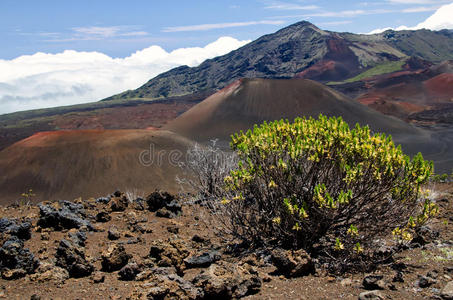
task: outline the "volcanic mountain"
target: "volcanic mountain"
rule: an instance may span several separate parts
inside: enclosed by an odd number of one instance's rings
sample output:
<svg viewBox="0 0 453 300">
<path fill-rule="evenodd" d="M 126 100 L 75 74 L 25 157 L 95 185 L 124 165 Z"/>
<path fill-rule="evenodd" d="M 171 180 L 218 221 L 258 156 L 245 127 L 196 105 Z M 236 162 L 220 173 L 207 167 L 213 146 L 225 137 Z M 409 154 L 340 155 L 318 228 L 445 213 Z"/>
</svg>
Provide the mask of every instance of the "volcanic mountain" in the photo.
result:
<svg viewBox="0 0 453 300">
<path fill-rule="evenodd" d="M 226 55 L 207 60 L 200 65 L 192 68 L 185 66 L 179 67 L 159 75 L 136 90 L 126 92 L 106 99 L 155 99 L 192 94 L 203 91 L 209 93 L 213 93 L 241 78 L 287 78 L 298 77 L 312 79 L 323 82 L 344 80 L 380 64 L 396 61 L 412 56 L 436 63 L 453 58 L 453 33 L 447 30 L 439 31 L 422 30 L 414 31 L 387 31 L 381 34 L 369 35 L 363 35 L 325 31 L 306 21 L 302 21 L 282 29 L 272 34 L 266 35 Z"/>
<path fill-rule="evenodd" d="M 164 128 L 182 135 L 199 142 L 205 143 L 213 139 L 218 139 L 223 142 L 228 142 L 230 135 L 241 130 L 246 130 L 265 121 L 271 121 L 286 118 L 290 120 L 300 116 L 317 117 L 320 113 L 330 116 L 340 116 L 353 127 L 357 123 L 368 126 L 375 132 L 384 132 L 392 135 L 395 142 L 402 145 L 407 153 L 414 154 L 421 151 L 427 158 L 434 158 L 442 163 L 437 166 L 449 168 L 453 167 L 453 159 L 445 147 L 453 146 L 453 141 L 451 133 L 440 139 L 435 133 L 423 130 L 396 118 L 384 115 L 365 106 L 353 100 L 334 90 L 314 81 L 302 79 L 242 79 L 232 84 L 198 104 L 168 124 Z"/>
<path fill-rule="evenodd" d="M 175 175 L 179 173 L 180 169 L 177 165 L 178 161 L 190 146 L 192 142 L 173 133 L 151 129 L 149 130 L 81 130 L 46 132 L 38 133 L 5 149 L 0 152 L 0 168 L 1 172 L 0 181 L 0 203 L 7 204 L 19 199 L 21 194 L 31 188 L 37 196 L 35 200 L 53 200 L 64 199 L 71 200 L 77 197 L 94 197 L 107 195 L 118 189 L 135 193 L 144 194 L 158 188 L 176 192 Z"/>
</svg>

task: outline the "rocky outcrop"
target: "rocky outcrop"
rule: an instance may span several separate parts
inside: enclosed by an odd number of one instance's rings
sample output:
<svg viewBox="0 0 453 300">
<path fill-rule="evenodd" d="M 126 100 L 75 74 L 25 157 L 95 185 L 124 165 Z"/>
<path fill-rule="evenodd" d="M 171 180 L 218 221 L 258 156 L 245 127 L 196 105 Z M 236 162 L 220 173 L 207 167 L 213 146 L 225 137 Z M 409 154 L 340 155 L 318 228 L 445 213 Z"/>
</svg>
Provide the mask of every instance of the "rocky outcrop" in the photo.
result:
<svg viewBox="0 0 453 300">
<path fill-rule="evenodd" d="M 57 260 L 56 261 L 56 265 L 68 271 L 70 277 L 78 278 L 88 276 L 94 271 L 94 266 L 87 261 L 85 253 L 85 249 L 81 245 L 81 240 L 71 241 L 65 239 L 61 239 L 60 243 L 55 256 Z"/>
<path fill-rule="evenodd" d="M 187 268 L 201 268 L 208 267 L 213 263 L 219 260 L 220 260 L 221 256 L 219 252 L 215 251 L 207 251 L 200 254 L 194 255 L 193 255 L 184 259 L 184 262 Z"/>
<path fill-rule="evenodd" d="M 120 244 L 118 245 L 114 244 L 109 246 L 107 250 L 103 252 L 101 256 L 102 260 L 101 262 L 103 271 L 110 272 L 117 271 L 124 267 L 132 256 L 126 252 L 124 246 Z"/>
<path fill-rule="evenodd" d="M 188 257 L 190 253 L 186 243 L 179 239 L 166 242 L 159 240 L 153 241 L 150 250 L 149 257 L 155 261 L 158 266 L 163 267 L 174 267 L 180 275 L 185 270 L 185 266 L 184 259 Z"/>
<path fill-rule="evenodd" d="M 2 233 L 12 235 L 17 237 L 20 239 L 25 240 L 30 239 L 31 235 L 31 230 L 32 224 L 29 222 L 20 222 L 16 220 L 12 219 L 4 218 L 0 218 L 0 233 Z"/>
<path fill-rule="evenodd" d="M 170 218 L 174 218 L 182 213 L 182 207 L 174 196 L 166 192 L 159 191 L 155 191 L 146 198 L 146 202 L 149 210 L 153 212 L 156 212 L 156 216 L 161 217 Z"/>
<path fill-rule="evenodd" d="M 129 201 L 126 195 L 123 193 L 119 191 L 116 191 L 112 194 L 110 202 L 110 207 L 111 211 L 115 212 L 124 211 L 126 210 L 129 204 Z"/>
<path fill-rule="evenodd" d="M 213 264 L 207 269 L 203 271 L 192 280 L 194 286 L 202 290 L 204 295 L 204 299 L 222 299 L 241 298 L 254 293 L 258 292 L 261 287 L 262 283 L 261 279 L 253 270 L 251 271 L 246 268 L 223 262 L 219 264 Z"/>
<path fill-rule="evenodd" d="M 314 264 L 309 254 L 303 250 L 291 251 L 292 250 L 275 249 L 271 254 L 271 258 L 272 262 L 276 268 L 276 273 L 284 275 L 288 277 L 296 277 L 303 276 L 314 273 L 315 269 Z"/>
<path fill-rule="evenodd" d="M 33 274 L 39 265 L 39 260 L 31 253 L 29 249 L 24 248 L 24 242 L 14 235 L 11 235 L 9 239 L 4 242 L 0 249 L 0 269 L 3 278 L 8 279 L 16 279 L 24 276 L 27 274 Z"/>
<path fill-rule="evenodd" d="M 60 201 L 52 204 L 38 204 L 40 212 L 40 217 L 37 224 L 42 228 L 46 228 L 50 227 L 56 230 L 76 228 L 78 229 L 84 226 L 89 230 L 93 230 L 93 226 L 89 220 L 88 222 L 83 205 L 67 201 Z"/>
<path fill-rule="evenodd" d="M 142 272 L 143 270 L 143 266 L 134 262 L 133 263 L 129 263 L 122 268 L 121 269 L 118 274 L 120 280 L 129 281 L 134 280 L 138 274 Z"/>
</svg>

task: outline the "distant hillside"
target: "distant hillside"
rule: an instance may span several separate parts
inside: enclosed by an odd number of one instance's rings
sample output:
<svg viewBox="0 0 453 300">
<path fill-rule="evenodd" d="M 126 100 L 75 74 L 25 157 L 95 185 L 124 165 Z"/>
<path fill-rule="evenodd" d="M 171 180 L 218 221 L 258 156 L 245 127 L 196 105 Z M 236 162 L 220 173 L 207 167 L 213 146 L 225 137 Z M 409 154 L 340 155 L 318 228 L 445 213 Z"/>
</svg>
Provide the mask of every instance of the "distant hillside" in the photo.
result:
<svg viewBox="0 0 453 300">
<path fill-rule="evenodd" d="M 0 188 L 2 192 L 0 196 L 0 204 L 10 204 L 19 198 L 21 193 L 31 188 L 37 195 L 37 201 L 66 199 L 71 200 L 77 197 L 97 197 L 106 195 L 117 189 L 132 191 L 137 190 L 145 194 L 153 191 L 157 188 L 177 192 L 178 187 L 174 177 L 182 171 L 176 164 L 171 162 L 169 155 L 172 151 L 179 151 L 184 154 L 187 148 L 191 146 L 192 142 L 173 133 L 161 130 L 77 130 L 46 132 L 41 132 L 18 142 L 0 152 Z"/>
<path fill-rule="evenodd" d="M 384 70 L 383 65 L 378 68 L 373 68 L 353 78 L 347 79 L 342 82 L 329 82 L 331 87 L 384 114 L 395 116 L 406 121 L 420 123 L 424 125 L 431 124 L 453 124 L 453 61 L 446 61 L 432 66 L 421 60 L 411 58 L 397 70 L 387 69 L 387 72 L 370 72 Z M 391 67 L 390 62 L 386 66 Z"/>
<path fill-rule="evenodd" d="M 212 93 L 241 78 L 289 78 L 296 77 L 312 79 L 323 82 L 334 81 L 340 81 L 357 75 L 368 69 L 381 64 L 400 60 L 411 56 L 432 62 L 439 62 L 444 60 L 453 59 L 453 33 L 447 30 L 439 31 L 422 30 L 414 31 L 387 31 L 381 34 L 369 35 L 360 35 L 348 33 L 337 33 L 322 30 L 309 22 L 303 21 L 282 29 L 272 34 L 266 35 L 228 54 L 205 61 L 200 66 L 191 68 L 186 66 L 176 68 L 155 77 L 138 89 L 113 96 L 106 99 L 155 99 L 192 94 L 196 92 L 203 92 Z"/>
</svg>

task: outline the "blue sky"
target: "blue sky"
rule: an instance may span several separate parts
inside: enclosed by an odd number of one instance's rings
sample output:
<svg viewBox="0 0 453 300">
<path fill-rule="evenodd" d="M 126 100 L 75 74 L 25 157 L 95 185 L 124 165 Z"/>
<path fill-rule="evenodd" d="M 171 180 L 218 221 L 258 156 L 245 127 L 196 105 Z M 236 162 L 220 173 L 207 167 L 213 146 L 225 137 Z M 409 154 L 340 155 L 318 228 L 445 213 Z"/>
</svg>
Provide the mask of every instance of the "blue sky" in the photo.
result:
<svg viewBox="0 0 453 300">
<path fill-rule="evenodd" d="M 201 0 L 195 1 L 176 1 L 132 0 L 128 1 L 82 0 L 72 1 L 50 0 L 0 0 L 0 38 L 2 42 L 0 49 L 0 59 L 10 59 L 23 55 L 38 52 L 57 53 L 67 49 L 82 51 L 98 51 L 113 57 L 123 57 L 151 45 L 159 45 L 168 51 L 182 47 L 203 46 L 221 36 L 230 36 L 240 40 L 251 40 L 301 20 L 308 20 L 322 28 L 335 31 L 368 32 L 376 28 L 405 26 L 413 26 L 423 21 L 441 5 L 453 1 L 421 0 L 400 0 L 356 1 L 352 0 L 334 1 L 313 1 L 309 0 L 277 1 L 270 0 L 224 1 Z M 197 26 L 197 25 L 215 24 L 211 26 Z"/>
</svg>

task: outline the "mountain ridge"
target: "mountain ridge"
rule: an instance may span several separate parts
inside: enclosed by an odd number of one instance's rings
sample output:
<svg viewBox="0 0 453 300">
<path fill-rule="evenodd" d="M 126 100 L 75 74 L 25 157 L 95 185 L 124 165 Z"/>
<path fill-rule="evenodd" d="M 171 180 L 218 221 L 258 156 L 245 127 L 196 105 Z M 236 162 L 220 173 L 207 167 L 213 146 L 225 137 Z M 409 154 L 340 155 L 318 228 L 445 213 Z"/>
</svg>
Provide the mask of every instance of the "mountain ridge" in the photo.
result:
<svg viewBox="0 0 453 300">
<path fill-rule="evenodd" d="M 181 96 L 202 91 L 208 93 L 213 93 L 241 78 L 264 78 L 273 79 L 294 77 L 311 67 L 328 65 L 328 67 L 323 76 L 313 77 L 303 77 L 325 82 L 354 76 L 370 67 L 386 62 L 399 60 L 404 57 L 413 56 L 436 63 L 444 60 L 453 59 L 453 33 L 447 30 L 437 31 L 424 30 L 410 31 L 394 31 L 390 30 L 379 34 L 369 35 L 325 31 L 306 21 L 302 21 L 281 29 L 274 33 L 265 35 L 236 50 L 222 56 L 206 60 L 197 67 L 180 66 L 155 77 L 136 90 L 130 90 L 103 100 L 122 99 L 146 99 L 150 100 L 176 96 Z"/>
</svg>

